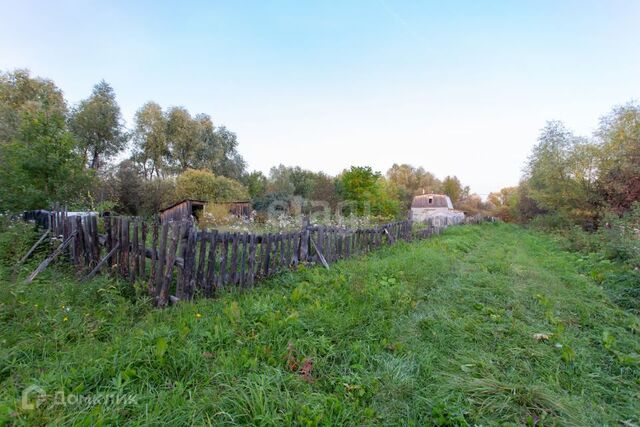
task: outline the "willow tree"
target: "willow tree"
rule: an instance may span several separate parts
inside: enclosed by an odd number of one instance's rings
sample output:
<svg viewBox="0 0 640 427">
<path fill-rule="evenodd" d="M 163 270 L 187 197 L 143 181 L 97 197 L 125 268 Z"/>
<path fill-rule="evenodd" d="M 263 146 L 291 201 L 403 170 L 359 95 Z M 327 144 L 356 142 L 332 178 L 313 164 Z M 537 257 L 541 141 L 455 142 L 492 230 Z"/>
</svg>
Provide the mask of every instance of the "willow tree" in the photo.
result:
<svg viewBox="0 0 640 427">
<path fill-rule="evenodd" d="M 115 93 L 112 87 L 103 80 L 94 86 L 92 93 L 87 99 L 83 100 L 73 109 L 69 122 L 69 126 L 77 141 L 79 149 L 83 156 L 87 165 L 91 169 L 99 169 L 105 165 L 107 160 L 120 153 L 126 146 L 128 139 L 128 135 L 125 129 L 120 109 L 115 98 Z"/>
</svg>

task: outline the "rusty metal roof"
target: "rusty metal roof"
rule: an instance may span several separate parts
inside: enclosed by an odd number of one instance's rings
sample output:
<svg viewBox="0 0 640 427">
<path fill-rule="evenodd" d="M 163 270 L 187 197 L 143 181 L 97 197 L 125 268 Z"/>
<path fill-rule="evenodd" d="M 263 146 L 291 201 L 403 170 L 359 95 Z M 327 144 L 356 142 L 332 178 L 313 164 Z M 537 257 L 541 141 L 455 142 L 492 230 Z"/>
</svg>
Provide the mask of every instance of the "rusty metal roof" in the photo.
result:
<svg viewBox="0 0 640 427">
<path fill-rule="evenodd" d="M 191 199 L 183 199 L 183 200 L 176 202 L 171 205 L 164 208 L 159 211 L 163 212 L 181 204 L 188 202 L 190 202 L 198 206 L 204 206 L 206 203 L 206 201 Z"/>
<path fill-rule="evenodd" d="M 441 194 L 425 194 L 423 195 L 415 196 L 412 203 L 411 208 L 444 208 L 453 209 L 453 206 L 449 197 L 449 196 Z"/>
</svg>

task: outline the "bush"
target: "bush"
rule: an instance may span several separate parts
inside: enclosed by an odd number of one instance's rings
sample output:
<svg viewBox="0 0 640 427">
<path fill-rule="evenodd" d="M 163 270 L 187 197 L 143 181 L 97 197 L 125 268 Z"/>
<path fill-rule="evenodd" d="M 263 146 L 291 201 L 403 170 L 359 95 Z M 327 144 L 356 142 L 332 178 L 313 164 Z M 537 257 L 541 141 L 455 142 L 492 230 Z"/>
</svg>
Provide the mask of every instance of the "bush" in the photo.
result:
<svg viewBox="0 0 640 427">
<path fill-rule="evenodd" d="M 15 265 L 20 259 L 30 248 L 38 238 L 38 234 L 33 224 L 25 223 L 19 220 L 15 221 L 7 219 L 3 219 L 0 229 L 0 263 L 6 266 L 11 267 Z"/>
<path fill-rule="evenodd" d="M 597 233 L 601 246 L 601 250 L 607 258 L 628 262 L 636 266 L 640 266 L 640 203 L 636 202 L 631 211 L 627 212 L 624 216 L 620 217 L 614 213 L 610 212 L 605 214 L 600 227 Z"/>
<path fill-rule="evenodd" d="M 217 176 L 207 170 L 196 170 L 190 169 L 178 176 L 176 183 L 176 195 L 177 199 L 194 199 L 215 202 L 222 202 L 243 201 L 248 200 L 249 196 L 247 189 L 237 181 L 221 176 Z"/>
</svg>

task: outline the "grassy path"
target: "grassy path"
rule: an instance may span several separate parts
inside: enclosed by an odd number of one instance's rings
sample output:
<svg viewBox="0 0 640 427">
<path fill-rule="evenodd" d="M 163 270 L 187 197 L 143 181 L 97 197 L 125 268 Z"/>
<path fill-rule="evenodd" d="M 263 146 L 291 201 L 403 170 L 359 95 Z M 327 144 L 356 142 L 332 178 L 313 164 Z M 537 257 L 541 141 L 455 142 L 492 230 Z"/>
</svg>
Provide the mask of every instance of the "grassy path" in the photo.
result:
<svg viewBox="0 0 640 427">
<path fill-rule="evenodd" d="M 283 275 L 254 291 L 160 311 L 149 309 L 146 301 L 122 297 L 118 284 L 103 278 L 82 286 L 50 270 L 30 287 L 4 283 L 0 290 L 0 424 L 103 424 L 326 425 L 464 425 L 483 424 L 640 425 L 640 318 L 620 309 L 590 277 L 577 255 L 563 252 L 546 236 L 505 224 L 451 228 L 444 236 L 411 244 L 401 244 L 369 256 L 337 264 L 330 272 L 318 268 Z M 57 405 L 50 398 L 34 411 L 20 409 L 20 392 L 29 384 L 37 384 L 50 394 L 60 391 L 78 396 L 101 396 L 108 392 L 134 396 L 136 402 Z"/>
</svg>

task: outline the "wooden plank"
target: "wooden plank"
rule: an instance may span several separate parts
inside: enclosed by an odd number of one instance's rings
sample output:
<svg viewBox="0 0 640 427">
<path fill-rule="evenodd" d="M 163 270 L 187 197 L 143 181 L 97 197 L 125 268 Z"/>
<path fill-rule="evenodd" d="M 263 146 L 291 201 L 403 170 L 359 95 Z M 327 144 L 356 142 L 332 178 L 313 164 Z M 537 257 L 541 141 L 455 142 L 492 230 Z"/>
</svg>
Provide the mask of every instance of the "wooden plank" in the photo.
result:
<svg viewBox="0 0 640 427">
<path fill-rule="evenodd" d="M 105 244 L 106 246 L 107 253 L 111 252 L 113 248 L 112 227 L 112 217 L 108 216 L 104 218 L 104 219 L 106 238 Z M 112 257 L 109 257 L 108 262 L 110 267 L 113 263 Z"/>
<path fill-rule="evenodd" d="M 319 259 L 323 266 L 327 269 L 329 269 L 329 265 L 323 255 L 314 241 L 313 238 L 310 238 L 310 241 Z"/>
<path fill-rule="evenodd" d="M 255 281 L 256 267 L 256 236 L 253 234 L 249 234 L 249 258 L 248 269 L 247 286 L 252 287 Z"/>
<path fill-rule="evenodd" d="M 48 257 L 29 275 L 25 281 L 25 283 L 31 283 L 39 273 L 40 273 L 54 260 L 58 257 L 71 242 L 75 237 L 75 233 L 73 233 Z"/>
<path fill-rule="evenodd" d="M 272 234 L 270 233 L 265 237 L 267 238 L 266 245 L 263 241 L 262 246 L 265 250 L 263 259 L 264 259 L 263 271 L 264 277 L 268 277 L 270 271 L 271 253 Z"/>
<path fill-rule="evenodd" d="M 77 216 L 74 219 L 77 232 L 78 240 L 77 238 L 78 245 L 77 254 L 79 261 L 79 265 L 84 266 L 87 260 L 88 243 L 85 236 L 86 234 L 83 226 L 81 217 Z"/>
<path fill-rule="evenodd" d="M 131 279 L 134 283 L 139 272 L 140 264 L 140 255 L 139 238 L 138 234 L 139 230 L 139 226 L 137 220 L 133 224 L 132 248 L 133 260 L 133 267 L 131 271 Z"/>
<path fill-rule="evenodd" d="M 242 250 L 241 252 L 240 267 L 239 286 L 244 289 L 247 278 L 246 277 L 246 268 L 248 253 L 248 233 L 244 232 L 241 237 Z"/>
<path fill-rule="evenodd" d="M 151 259 L 150 270 L 149 274 L 148 287 L 148 291 L 150 296 L 155 294 L 155 284 L 156 270 L 158 251 L 157 253 L 158 233 L 158 222 L 154 220 L 152 227 L 152 238 Z"/>
<path fill-rule="evenodd" d="M 287 258 L 289 233 L 281 233 L 279 247 L 280 247 L 279 254 L 279 261 L 280 271 L 283 271 L 288 268 L 289 263 Z"/>
<path fill-rule="evenodd" d="M 205 297 L 213 297 L 213 290 L 215 286 L 215 276 L 216 258 L 216 254 L 218 243 L 218 232 L 214 230 L 209 236 L 210 242 L 210 247 L 208 257 L 208 266 L 204 289 L 205 289 Z"/>
<path fill-rule="evenodd" d="M 139 275 L 141 280 L 146 280 L 146 250 L 147 228 L 147 223 L 144 221 L 142 221 L 141 226 L 141 240 L 139 249 L 141 254 L 140 259 L 140 264 Z"/>
<path fill-rule="evenodd" d="M 159 297 L 163 282 L 164 278 L 164 266 L 166 258 L 167 244 L 168 235 L 169 227 L 169 222 L 162 223 L 162 229 L 159 243 L 160 247 L 159 252 L 157 256 L 156 266 L 155 289 L 155 293 L 156 297 Z"/>
<path fill-rule="evenodd" d="M 94 256 L 93 258 L 95 263 L 98 263 L 100 259 L 100 242 L 98 232 L 98 226 L 97 219 L 96 215 L 91 215 L 92 236 L 92 240 L 94 243 Z"/>
<path fill-rule="evenodd" d="M 183 269 L 183 285 L 181 294 L 178 294 L 178 297 L 183 298 L 190 301 L 193 297 L 195 285 L 195 273 L 196 251 L 197 229 L 193 226 L 189 226 L 188 229 L 187 248 L 185 252 L 185 265 Z"/>
<path fill-rule="evenodd" d="M 200 289 L 204 288 L 203 278 L 204 272 L 204 267 L 206 263 L 206 248 L 208 239 L 208 235 L 206 231 L 202 231 L 197 233 L 196 245 L 199 241 L 199 252 L 197 269 L 196 274 L 196 288 Z"/>
<path fill-rule="evenodd" d="M 239 238 L 238 233 L 233 233 L 231 237 L 232 241 L 231 258 L 230 263 L 229 280 L 231 284 L 235 285 L 238 280 L 238 240 Z"/>
<path fill-rule="evenodd" d="M 300 245 L 302 233 L 298 232 L 293 234 L 293 241 L 292 256 L 291 260 L 292 266 L 297 267 L 299 261 Z"/>
<path fill-rule="evenodd" d="M 173 226 L 171 241 L 166 259 L 166 269 L 160 290 L 158 294 L 157 302 L 157 306 L 162 307 L 166 306 L 168 302 L 169 290 L 173 276 L 173 271 L 177 254 L 179 240 L 182 232 L 182 223 L 174 223 Z"/>
<path fill-rule="evenodd" d="M 47 229 L 39 239 L 19 261 L 16 267 L 18 267 L 22 265 L 34 252 L 39 245 L 43 242 L 50 233 L 50 229 Z"/>
<path fill-rule="evenodd" d="M 220 268 L 218 279 L 218 290 L 222 290 L 229 282 L 229 275 L 227 269 L 227 262 L 229 251 L 229 245 L 231 238 L 230 233 L 226 232 L 223 235 L 221 251 Z"/>
<path fill-rule="evenodd" d="M 103 266 L 107 261 L 111 259 L 114 254 L 118 249 L 120 244 L 116 244 L 108 253 L 103 259 L 99 261 L 97 265 L 94 268 L 88 275 L 84 277 L 82 281 L 87 281 L 96 275 L 97 273 Z"/>
</svg>

